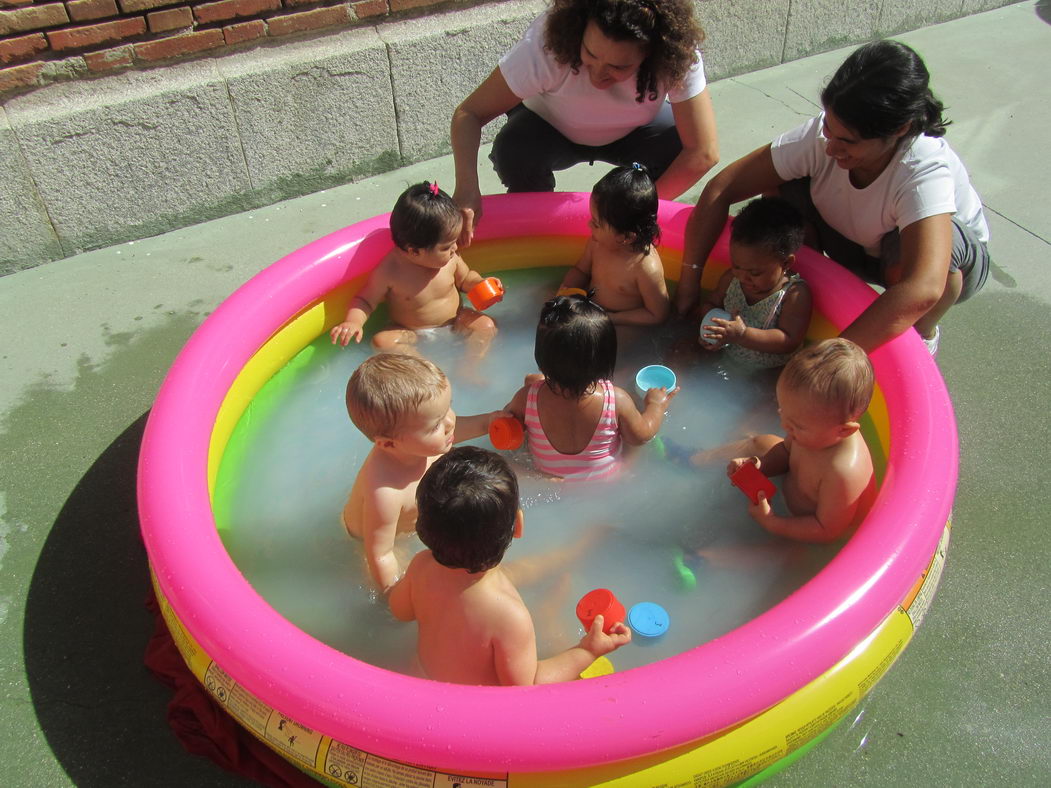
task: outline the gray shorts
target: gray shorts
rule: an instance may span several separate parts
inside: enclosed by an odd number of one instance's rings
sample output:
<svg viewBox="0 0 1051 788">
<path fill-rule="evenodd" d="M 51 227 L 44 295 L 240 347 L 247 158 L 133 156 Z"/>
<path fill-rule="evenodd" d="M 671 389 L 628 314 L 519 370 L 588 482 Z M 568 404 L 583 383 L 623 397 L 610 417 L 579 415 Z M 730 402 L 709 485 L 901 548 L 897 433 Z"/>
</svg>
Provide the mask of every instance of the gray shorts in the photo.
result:
<svg viewBox="0 0 1051 788">
<path fill-rule="evenodd" d="M 900 235 L 897 229 L 888 232 L 881 240 L 879 258 L 867 255 L 863 247 L 845 237 L 825 222 L 813 203 L 810 192 L 810 177 L 784 182 L 779 189 L 780 195 L 798 209 L 806 221 L 816 229 L 821 251 L 868 282 L 887 287 L 886 271 L 900 260 Z M 960 271 L 963 275 L 963 287 L 957 303 L 964 301 L 982 289 L 986 282 L 990 268 L 990 258 L 986 244 L 979 240 L 972 230 L 952 216 L 953 236 L 949 272 Z"/>
</svg>

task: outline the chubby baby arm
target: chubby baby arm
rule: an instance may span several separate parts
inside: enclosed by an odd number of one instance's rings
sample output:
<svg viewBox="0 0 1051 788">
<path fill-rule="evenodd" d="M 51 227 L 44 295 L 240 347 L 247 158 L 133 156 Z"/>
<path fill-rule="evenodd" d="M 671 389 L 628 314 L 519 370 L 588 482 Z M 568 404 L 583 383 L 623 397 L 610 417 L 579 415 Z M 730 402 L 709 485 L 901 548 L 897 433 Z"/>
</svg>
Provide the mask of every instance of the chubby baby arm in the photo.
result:
<svg viewBox="0 0 1051 788">
<path fill-rule="evenodd" d="M 624 623 L 619 622 L 613 626 L 608 634 L 603 631 L 604 623 L 603 618 L 600 614 L 595 619 L 590 629 L 577 645 L 555 656 L 539 662 L 537 667 L 535 684 L 542 684 L 574 680 L 597 658 L 612 652 L 631 641 L 631 631 Z"/>
<path fill-rule="evenodd" d="M 589 238 L 581 257 L 565 274 L 558 288 L 559 292 L 565 288 L 577 288 L 587 291 L 590 283 L 594 241 Z"/>
<path fill-rule="evenodd" d="M 454 444 L 470 439 L 480 437 L 488 433 L 489 427 L 494 420 L 506 417 L 517 417 L 510 411 L 505 409 L 471 416 L 458 417 L 454 430 Z"/>
<path fill-rule="evenodd" d="M 333 344 L 348 345 L 351 339 L 358 343 L 362 339 L 364 325 L 372 312 L 386 297 L 389 286 L 389 268 L 388 259 L 384 258 L 370 276 L 364 286 L 352 299 L 343 322 L 333 327 L 330 333 Z"/>
<path fill-rule="evenodd" d="M 528 686 L 574 680 L 596 659 L 617 649 L 631 640 L 631 631 L 622 623 L 616 624 L 609 634 L 604 633 L 602 617 L 598 615 L 589 631 L 576 646 L 547 659 L 537 660 L 535 633 L 531 617 L 523 605 L 514 615 L 505 618 L 503 630 L 493 643 L 496 672 L 501 684 L 507 686 Z"/>
<path fill-rule="evenodd" d="M 405 573 L 390 590 L 388 597 L 388 602 L 392 615 L 400 621 L 406 622 L 415 620 L 416 616 L 412 598 L 412 591 L 415 575 L 414 568 L 418 566 L 417 562 L 418 554 L 411 562 Z"/>
<path fill-rule="evenodd" d="M 352 339 L 359 344 L 363 336 L 363 329 L 369 314 L 372 310 L 370 305 L 359 296 L 355 296 L 344 320 L 332 328 L 330 332 L 332 343 L 347 346 Z"/>
<path fill-rule="evenodd" d="M 763 492 L 759 492 L 757 504 L 749 504 L 749 513 L 755 521 L 770 533 L 797 541 L 819 544 L 831 543 L 839 539 L 851 524 L 856 506 L 849 509 L 849 516 L 845 510 L 826 511 L 823 518 L 820 512 L 812 515 L 797 515 L 783 517 L 773 512 Z"/>
<path fill-rule="evenodd" d="M 384 593 L 388 592 L 397 580 L 399 567 L 394 551 L 394 544 L 401 513 L 401 497 L 393 490 L 381 487 L 366 492 L 363 508 L 362 538 L 367 562 L 372 579 Z"/>
<path fill-rule="evenodd" d="M 637 409 L 631 396 L 621 388 L 614 387 L 618 422 L 624 441 L 630 445 L 641 445 L 652 439 L 658 432 L 663 422 L 665 410 L 679 391 L 679 387 L 669 390 L 662 388 L 652 388 L 647 391 L 642 412 Z"/>
<path fill-rule="evenodd" d="M 461 292 L 466 293 L 486 278 L 479 273 L 470 268 L 461 256 L 457 255 L 456 267 L 454 273 L 454 279 L 456 286 Z M 499 286 L 502 288 L 502 281 Z"/>
</svg>

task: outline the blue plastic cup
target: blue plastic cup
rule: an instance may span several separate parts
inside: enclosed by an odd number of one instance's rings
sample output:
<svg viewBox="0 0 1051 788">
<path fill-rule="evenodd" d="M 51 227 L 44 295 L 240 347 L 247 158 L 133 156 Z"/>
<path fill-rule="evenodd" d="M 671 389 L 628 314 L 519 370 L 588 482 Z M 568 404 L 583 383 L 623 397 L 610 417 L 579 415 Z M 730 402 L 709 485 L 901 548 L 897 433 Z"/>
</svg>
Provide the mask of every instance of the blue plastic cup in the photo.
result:
<svg viewBox="0 0 1051 788">
<path fill-rule="evenodd" d="M 650 602 L 639 602 L 628 611 L 627 622 L 636 637 L 634 641 L 641 645 L 652 645 L 668 631 L 670 624 L 670 618 L 666 610 L 660 605 Z"/>
<path fill-rule="evenodd" d="M 645 397 L 647 391 L 652 388 L 664 388 L 670 391 L 676 387 L 676 375 L 671 369 L 662 365 L 648 365 L 639 370 L 635 379 L 636 388 L 640 396 Z"/>
</svg>

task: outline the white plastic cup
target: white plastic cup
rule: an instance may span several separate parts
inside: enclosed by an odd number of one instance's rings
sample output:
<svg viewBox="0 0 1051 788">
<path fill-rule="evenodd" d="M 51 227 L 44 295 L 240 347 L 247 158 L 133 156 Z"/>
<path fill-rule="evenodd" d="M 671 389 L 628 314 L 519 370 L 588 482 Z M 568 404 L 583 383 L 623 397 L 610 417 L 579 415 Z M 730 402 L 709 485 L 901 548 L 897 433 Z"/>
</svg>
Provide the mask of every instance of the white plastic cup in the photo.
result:
<svg viewBox="0 0 1051 788">
<path fill-rule="evenodd" d="M 726 310 L 719 308 L 713 308 L 706 313 L 701 321 L 699 332 L 699 338 L 707 344 L 713 345 L 716 344 L 716 340 L 706 339 L 704 335 L 706 327 L 714 327 L 713 319 L 718 318 L 726 320 L 732 320 L 732 315 Z"/>
</svg>

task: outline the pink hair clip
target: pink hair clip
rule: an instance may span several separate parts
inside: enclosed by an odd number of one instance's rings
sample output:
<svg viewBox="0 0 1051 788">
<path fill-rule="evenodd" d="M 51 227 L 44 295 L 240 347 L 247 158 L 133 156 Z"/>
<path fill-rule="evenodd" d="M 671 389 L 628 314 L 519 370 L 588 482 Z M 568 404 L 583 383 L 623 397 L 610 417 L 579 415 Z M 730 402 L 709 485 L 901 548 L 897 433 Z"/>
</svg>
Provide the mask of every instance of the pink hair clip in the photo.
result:
<svg viewBox="0 0 1051 788">
<path fill-rule="evenodd" d="M 436 181 L 430 184 L 430 191 L 433 196 L 438 196 L 439 192 L 439 187 Z"/>
</svg>

